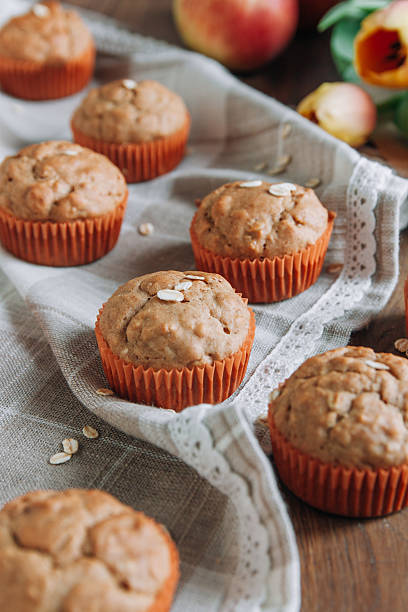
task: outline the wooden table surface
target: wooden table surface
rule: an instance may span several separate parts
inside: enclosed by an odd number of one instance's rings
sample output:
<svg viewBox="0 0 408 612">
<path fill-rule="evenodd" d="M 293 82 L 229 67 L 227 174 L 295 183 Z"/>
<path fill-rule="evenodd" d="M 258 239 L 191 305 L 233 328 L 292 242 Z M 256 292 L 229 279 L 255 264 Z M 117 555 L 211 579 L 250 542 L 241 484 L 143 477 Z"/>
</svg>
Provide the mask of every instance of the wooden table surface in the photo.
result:
<svg viewBox="0 0 408 612">
<path fill-rule="evenodd" d="M 407 612 L 408 606 L 408 510 L 381 519 L 361 520 L 333 517 L 312 509 L 284 490 L 284 494 L 295 530 L 300 554 L 302 583 L 302 612 Z M 242 78 L 245 82 L 289 105 L 294 105 L 307 93 L 326 80 L 339 80 L 329 53 L 328 36 L 312 33 L 299 34 L 284 54 L 274 62 L 255 74 Z M 171 0 L 71 0 L 72 4 L 97 10 L 123 21 L 130 30 L 182 45 L 173 24 L 171 13 Z M 400 256 L 400 279 L 389 303 L 380 315 L 365 329 L 353 334 L 351 343 L 369 346 L 379 351 L 396 352 L 393 345 L 396 338 L 405 337 L 403 295 L 403 283 L 408 271 L 408 261 Z M 401 234 L 401 254 L 407 252 L 408 232 Z"/>
</svg>

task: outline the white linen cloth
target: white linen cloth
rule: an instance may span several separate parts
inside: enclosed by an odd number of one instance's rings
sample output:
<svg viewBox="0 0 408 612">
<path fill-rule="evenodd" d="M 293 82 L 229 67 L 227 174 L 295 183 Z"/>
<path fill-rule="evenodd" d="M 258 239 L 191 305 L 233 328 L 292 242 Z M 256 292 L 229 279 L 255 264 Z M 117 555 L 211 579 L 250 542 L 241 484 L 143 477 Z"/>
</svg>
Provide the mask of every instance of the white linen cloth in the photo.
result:
<svg viewBox="0 0 408 612">
<path fill-rule="evenodd" d="M 119 29 L 113 21 L 83 11 L 100 50 L 130 58 L 128 77 L 157 79 L 184 97 L 192 116 L 191 151 L 174 172 L 149 182 L 130 186 L 129 204 L 117 247 L 103 259 L 86 266 L 62 269 L 31 265 L 1 251 L 0 366 L 1 503 L 32 488 L 101 487 L 166 524 L 180 548 L 183 576 L 172 610 L 178 612 L 296 611 L 300 605 L 299 563 L 293 531 L 269 463 L 253 433 L 253 420 L 266 412 L 268 393 L 309 356 L 347 343 L 352 330 L 366 324 L 388 301 L 398 276 L 398 235 L 401 209 L 405 214 L 408 184 L 389 169 L 369 161 L 284 106 L 240 83 L 218 64 L 206 58 Z M 195 210 L 194 201 L 228 180 L 268 177 L 253 169 L 265 160 L 272 168 L 284 154 L 293 157 L 285 173 L 272 179 L 304 183 L 313 176 L 322 180 L 317 192 L 322 201 L 338 214 L 326 261 L 345 263 L 337 279 L 324 271 L 316 284 L 303 294 L 279 304 L 254 305 L 257 326 L 255 342 L 244 384 L 234 397 L 218 406 L 198 406 L 176 413 L 95 394 L 97 388 L 107 386 L 100 363 L 93 328 L 98 309 L 120 284 L 137 275 L 161 269 L 194 269 L 188 229 Z M 29 142 L 69 137 L 69 117 L 83 94 L 52 102 L 23 102 L 0 93 L 0 156 L 11 154 Z M 80 440 L 80 453 L 59 467 L 46 463 L 66 436 Z M 5 0 L 0 5 L 0 21 L 27 8 L 28 2 Z M 97 440 L 85 440 L 80 431 L 88 422 L 101 432 Z M 155 233 L 145 238 L 136 231 L 140 222 L 153 222 Z"/>
</svg>

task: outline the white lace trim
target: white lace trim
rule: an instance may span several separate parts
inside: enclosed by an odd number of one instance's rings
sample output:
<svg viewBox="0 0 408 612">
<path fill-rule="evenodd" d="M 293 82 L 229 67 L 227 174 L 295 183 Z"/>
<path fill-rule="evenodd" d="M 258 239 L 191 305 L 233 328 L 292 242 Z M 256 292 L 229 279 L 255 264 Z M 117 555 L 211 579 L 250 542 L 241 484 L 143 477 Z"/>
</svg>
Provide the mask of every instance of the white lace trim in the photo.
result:
<svg viewBox="0 0 408 612">
<path fill-rule="evenodd" d="M 257 368 L 237 397 L 237 401 L 243 405 L 246 415 L 251 422 L 266 411 L 269 393 L 288 377 L 307 357 L 315 352 L 315 348 L 323 333 L 325 324 L 340 317 L 362 299 L 371 282 L 371 277 L 376 269 L 375 253 L 376 245 L 374 234 L 375 226 L 374 210 L 377 204 L 378 197 L 391 174 L 391 170 L 377 163 L 374 183 L 373 178 L 373 163 L 362 158 L 355 167 L 347 192 L 347 239 L 344 264 L 341 274 L 324 295 L 315 303 L 313 307 L 294 321 L 289 331 Z"/>
</svg>

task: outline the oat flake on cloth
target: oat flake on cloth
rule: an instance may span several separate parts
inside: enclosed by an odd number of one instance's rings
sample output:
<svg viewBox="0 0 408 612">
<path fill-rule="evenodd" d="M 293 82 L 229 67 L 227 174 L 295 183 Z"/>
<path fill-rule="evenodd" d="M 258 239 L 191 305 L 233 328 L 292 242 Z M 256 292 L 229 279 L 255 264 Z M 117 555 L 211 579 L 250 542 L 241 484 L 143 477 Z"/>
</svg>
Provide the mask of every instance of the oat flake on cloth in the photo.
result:
<svg viewBox="0 0 408 612">
<path fill-rule="evenodd" d="M 174 172 L 150 182 L 131 186 L 128 208 L 117 247 L 102 260 L 77 268 L 56 269 L 27 264 L 1 251 L 0 294 L 0 419 L 1 503 L 32 488 L 100 487 L 164 523 L 173 535 L 181 551 L 182 577 L 172 612 L 297 611 L 300 606 L 299 563 L 293 530 L 268 461 L 253 433 L 253 421 L 266 411 L 268 393 L 308 356 L 346 344 L 352 330 L 362 326 L 386 305 L 398 276 L 398 238 L 400 215 L 406 216 L 408 182 L 392 174 L 391 170 L 369 161 L 279 103 L 242 84 L 213 60 L 120 30 L 112 20 L 83 11 L 100 50 L 129 58 L 128 77 L 156 79 L 182 95 L 192 115 L 191 152 Z M 253 169 L 266 160 L 271 168 L 284 154 L 293 156 L 286 173 L 274 179 L 304 183 L 313 176 L 322 180 L 317 192 L 324 203 L 338 215 L 325 264 L 344 262 L 341 274 L 336 278 L 324 272 L 314 286 L 296 298 L 274 305 L 254 305 L 258 328 L 245 382 L 233 398 L 218 406 L 196 406 L 177 414 L 94 393 L 107 385 L 101 367 L 93 331 L 97 311 L 118 285 L 137 275 L 161 269 L 194 269 L 188 229 L 195 210 L 194 201 L 226 181 L 266 177 Z M 60 101 L 29 103 L 0 94 L 0 156 L 11 154 L 29 142 L 69 137 L 68 120 L 83 93 Z M 79 439 L 80 452 L 60 467 L 48 464 L 48 458 L 60 449 L 65 436 Z M 25 0 L 3 0 L 0 7 L 0 21 L 27 8 Z M 156 230 L 152 236 L 141 237 L 136 228 L 142 222 L 151 222 Z M 86 423 L 101 433 L 97 440 L 86 439 L 81 432 Z"/>
</svg>

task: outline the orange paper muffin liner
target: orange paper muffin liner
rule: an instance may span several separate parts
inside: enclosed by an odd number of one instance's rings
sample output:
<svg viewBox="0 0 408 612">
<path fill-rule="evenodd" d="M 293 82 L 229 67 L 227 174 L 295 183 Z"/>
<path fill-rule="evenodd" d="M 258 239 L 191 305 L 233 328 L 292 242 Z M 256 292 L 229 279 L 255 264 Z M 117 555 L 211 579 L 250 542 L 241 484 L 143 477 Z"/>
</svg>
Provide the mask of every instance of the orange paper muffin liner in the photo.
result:
<svg viewBox="0 0 408 612">
<path fill-rule="evenodd" d="M 71 129 L 76 143 L 91 149 L 108 157 L 123 173 L 128 183 L 134 183 L 149 180 L 170 171 L 179 164 L 184 155 L 190 127 L 190 117 L 188 114 L 184 125 L 172 135 L 149 142 L 139 143 L 128 143 L 122 144 L 105 142 L 86 135 L 75 127 L 71 120 Z"/>
<path fill-rule="evenodd" d="M 275 302 L 292 297 L 308 289 L 317 279 L 320 274 L 332 231 L 336 213 L 329 211 L 328 225 L 325 231 L 314 244 L 294 254 L 280 257 L 257 259 L 242 259 L 219 255 L 201 246 L 194 230 L 195 216 L 190 227 L 190 234 L 196 265 L 196 269 L 209 272 L 214 272 L 224 276 L 237 291 L 247 298 L 250 303 Z"/>
<path fill-rule="evenodd" d="M 170 555 L 170 573 L 162 587 L 157 594 L 155 599 L 151 606 L 145 612 L 169 612 L 180 576 L 179 565 L 179 556 L 177 548 L 175 544 L 165 528 L 161 527 L 169 549 Z"/>
<path fill-rule="evenodd" d="M 178 412 L 188 406 L 204 403 L 216 404 L 224 401 L 236 390 L 242 381 L 246 370 L 254 338 L 255 328 L 255 318 L 253 312 L 250 308 L 250 321 L 248 334 L 241 348 L 234 354 L 224 359 L 206 365 L 180 368 L 160 369 L 146 368 L 141 365 L 137 366 L 124 360 L 113 353 L 104 338 L 100 329 L 99 321 L 103 306 L 98 315 L 95 328 L 95 332 L 105 374 L 113 390 L 121 397 L 136 403 L 141 403 L 174 410 Z"/>
<path fill-rule="evenodd" d="M 92 46 L 80 56 L 72 59 L 63 64 L 49 65 L 45 63 L 17 60 L 0 55 L 0 82 L 4 91 L 19 98 L 31 100 L 39 100 L 56 99 L 72 95 L 83 89 L 91 79 L 93 72 L 95 60 L 95 48 Z"/>
<path fill-rule="evenodd" d="M 72 266 L 90 263 L 108 253 L 116 244 L 126 208 L 127 194 L 123 201 L 112 211 L 100 217 L 83 219 L 67 222 L 35 221 L 20 219 L 0 208 L 0 241 L 7 250 L 17 257 L 31 263 L 52 266 Z"/>
<path fill-rule="evenodd" d="M 268 418 L 274 460 L 280 478 L 293 493 L 312 506 L 329 513 L 353 517 L 372 517 L 383 516 L 400 510 L 408 505 L 408 464 L 389 468 L 369 469 L 350 468 L 335 464 L 325 463 L 295 448 L 277 429 L 270 411 Z"/>
</svg>

